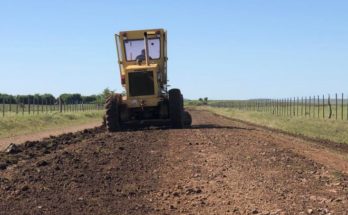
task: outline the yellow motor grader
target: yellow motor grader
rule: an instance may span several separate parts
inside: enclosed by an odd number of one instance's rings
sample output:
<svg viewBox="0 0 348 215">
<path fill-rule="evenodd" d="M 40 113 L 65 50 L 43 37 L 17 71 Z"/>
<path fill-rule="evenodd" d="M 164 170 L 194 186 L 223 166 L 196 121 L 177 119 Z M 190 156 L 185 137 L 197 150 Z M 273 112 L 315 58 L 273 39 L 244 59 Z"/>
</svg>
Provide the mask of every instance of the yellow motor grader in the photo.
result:
<svg viewBox="0 0 348 215">
<path fill-rule="evenodd" d="M 168 90 L 167 69 L 167 32 L 163 29 L 152 29 L 148 30 L 123 31 L 115 35 L 117 53 L 120 72 L 121 83 L 125 90 L 125 94 L 112 94 L 107 98 L 105 106 L 106 110 L 105 119 L 105 123 L 108 131 L 116 131 L 126 127 L 132 128 L 136 126 L 170 126 L 174 128 L 183 128 L 191 125 L 192 120 L 190 114 L 184 110 L 184 105 L 183 96 L 179 89 L 172 89 Z"/>
</svg>

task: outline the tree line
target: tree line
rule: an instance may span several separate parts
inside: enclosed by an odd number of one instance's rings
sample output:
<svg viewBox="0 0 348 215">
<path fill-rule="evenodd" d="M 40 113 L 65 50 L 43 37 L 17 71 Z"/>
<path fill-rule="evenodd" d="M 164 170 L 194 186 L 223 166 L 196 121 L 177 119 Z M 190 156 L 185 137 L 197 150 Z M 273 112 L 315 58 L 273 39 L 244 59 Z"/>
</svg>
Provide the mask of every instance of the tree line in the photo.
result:
<svg viewBox="0 0 348 215">
<path fill-rule="evenodd" d="M 104 103 L 107 96 L 114 92 L 112 91 L 107 88 L 100 94 L 90 95 L 84 96 L 79 93 L 66 93 L 59 95 L 61 96 L 56 97 L 51 94 L 47 93 L 43 94 L 23 95 L 16 95 L 4 94 L 0 93 L 0 103 L 4 102 L 7 104 L 26 103 L 29 101 L 34 101 L 39 102 L 37 103 L 44 101 L 46 105 L 47 104 L 55 104 L 59 102 L 59 99 L 62 103 L 66 104 L 70 104 L 83 103 L 88 104 L 99 103 Z"/>
</svg>

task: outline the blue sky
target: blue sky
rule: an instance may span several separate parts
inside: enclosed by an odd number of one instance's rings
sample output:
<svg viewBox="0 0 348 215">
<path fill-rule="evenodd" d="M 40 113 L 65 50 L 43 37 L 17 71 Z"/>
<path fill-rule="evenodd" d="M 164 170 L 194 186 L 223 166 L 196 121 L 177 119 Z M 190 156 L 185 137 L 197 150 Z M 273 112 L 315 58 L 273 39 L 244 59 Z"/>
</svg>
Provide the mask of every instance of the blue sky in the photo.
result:
<svg viewBox="0 0 348 215">
<path fill-rule="evenodd" d="M 118 1 L 73 0 L 69 1 L 48 0 L 1 0 L 0 5 L 0 92 L 15 94 L 42 93 L 48 92 L 57 95 L 66 92 L 78 92 L 85 95 L 98 93 L 107 87 L 121 91 L 113 33 L 123 30 L 158 28 L 168 29 L 169 78 L 171 86 L 181 89 L 185 97 L 193 99 L 206 96 L 213 99 L 279 98 L 293 96 L 305 96 L 338 92 L 348 93 L 348 1 L 300 0 L 286 0 L 192 1 L 185 0 L 167 1 L 146 0 Z"/>
</svg>

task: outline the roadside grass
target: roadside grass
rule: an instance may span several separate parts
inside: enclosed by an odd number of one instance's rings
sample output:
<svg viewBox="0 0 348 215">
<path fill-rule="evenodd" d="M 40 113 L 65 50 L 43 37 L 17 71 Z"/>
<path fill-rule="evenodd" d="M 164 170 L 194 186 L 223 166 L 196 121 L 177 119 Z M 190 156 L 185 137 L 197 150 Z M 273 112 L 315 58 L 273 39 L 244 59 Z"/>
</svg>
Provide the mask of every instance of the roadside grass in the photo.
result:
<svg viewBox="0 0 348 215">
<path fill-rule="evenodd" d="M 270 113 L 265 112 L 243 111 L 231 108 L 221 108 L 206 106 L 192 106 L 191 108 L 201 110 L 205 110 L 221 115 L 232 118 L 237 119 L 256 124 L 272 128 L 277 129 L 294 134 L 298 134 L 313 138 L 325 139 L 336 142 L 348 144 L 348 121 L 342 120 L 326 119 L 322 119 L 303 117 L 276 116 Z"/>
<path fill-rule="evenodd" d="M 80 125 L 91 122 L 102 122 L 103 111 L 89 111 L 87 112 L 69 112 L 63 113 L 55 112 L 43 114 L 33 115 L 18 115 L 14 114 L 4 117 L 0 117 L 0 138 L 12 137 L 15 136 L 28 134 L 35 133 L 43 131 L 77 125 Z"/>
</svg>

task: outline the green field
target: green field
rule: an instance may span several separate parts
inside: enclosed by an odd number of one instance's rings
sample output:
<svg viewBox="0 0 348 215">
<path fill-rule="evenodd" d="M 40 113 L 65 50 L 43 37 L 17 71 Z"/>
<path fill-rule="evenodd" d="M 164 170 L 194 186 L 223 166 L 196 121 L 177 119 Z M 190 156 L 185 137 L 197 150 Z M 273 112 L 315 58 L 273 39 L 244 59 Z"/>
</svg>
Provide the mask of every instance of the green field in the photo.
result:
<svg viewBox="0 0 348 215">
<path fill-rule="evenodd" d="M 78 112 L 68 112 L 64 113 L 56 112 L 52 112 L 43 114 L 33 115 L 18 115 L 14 113 L 10 113 L 5 117 L 0 117 L 0 138 L 4 138 L 14 136 L 34 133 L 48 130 L 67 127 L 76 125 L 80 125 L 92 122 L 102 122 L 102 117 L 105 111 L 97 110 L 92 111 Z"/>
<path fill-rule="evenodd" d="M 191 106 L 193 108 L 201 110 L 205 110 L 221 115 L 232 118 L 241 120 L 268 127 L 285 131 L 294 134 L 298 134 L 303 135 L 309 137 L 330 140 L 336 142 L 344 143 L 348 144 L 348 121 L 344 120 L 339 120 L 318 118 L 301 117 L 302 116 L 295 117 L 280 115 L 275 115 L 271 112 L 268 112 L 240 110 L 235 108 L 229 108 L 205 106 Z"/>
</svg>

